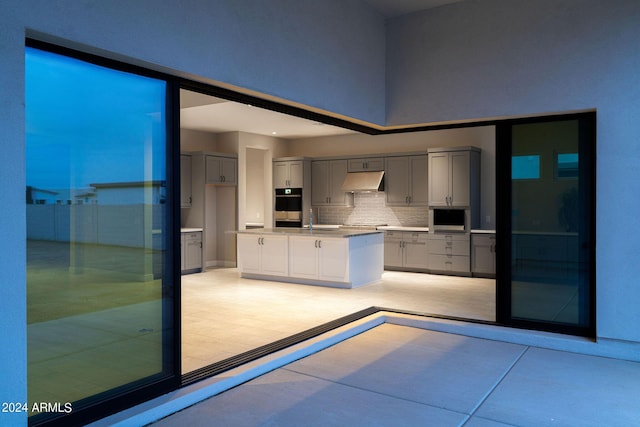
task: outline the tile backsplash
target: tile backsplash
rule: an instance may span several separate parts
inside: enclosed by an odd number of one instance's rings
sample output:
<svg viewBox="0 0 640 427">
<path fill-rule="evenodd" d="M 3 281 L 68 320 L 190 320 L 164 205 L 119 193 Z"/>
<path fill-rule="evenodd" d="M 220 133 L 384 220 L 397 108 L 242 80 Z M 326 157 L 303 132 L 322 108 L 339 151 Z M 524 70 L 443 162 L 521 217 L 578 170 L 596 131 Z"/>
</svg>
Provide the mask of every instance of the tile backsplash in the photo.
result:
<svg viewBox="0 0 640 427">
<path fill-rule="evenodd" d="M 389 207 L 385 205 L 385 192 L 373 192 L 371 193 L 354 193 L 354 207 L 336 207 L 330 206 L 314 207 L 314 220 L 319 224 L 384 224 L 396 226 L 428 226 L 428 207 Z"/>
</svg>

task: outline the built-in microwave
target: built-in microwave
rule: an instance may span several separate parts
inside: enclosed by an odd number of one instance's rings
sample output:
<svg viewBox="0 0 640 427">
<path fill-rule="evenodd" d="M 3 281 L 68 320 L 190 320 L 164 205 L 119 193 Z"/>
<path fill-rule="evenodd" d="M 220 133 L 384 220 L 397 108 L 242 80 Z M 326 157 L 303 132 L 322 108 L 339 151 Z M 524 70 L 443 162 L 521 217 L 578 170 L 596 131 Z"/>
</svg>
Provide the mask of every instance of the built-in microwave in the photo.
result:
<svg viewBox="0 0 640 427">
<path fill-rule="evenodd" d="M 465 223 L 466 213 L 465 209 L 432 209 L 433 221 L 433 225 L 434 231 L 454 231 L 465 232 Z"/>
</svg>

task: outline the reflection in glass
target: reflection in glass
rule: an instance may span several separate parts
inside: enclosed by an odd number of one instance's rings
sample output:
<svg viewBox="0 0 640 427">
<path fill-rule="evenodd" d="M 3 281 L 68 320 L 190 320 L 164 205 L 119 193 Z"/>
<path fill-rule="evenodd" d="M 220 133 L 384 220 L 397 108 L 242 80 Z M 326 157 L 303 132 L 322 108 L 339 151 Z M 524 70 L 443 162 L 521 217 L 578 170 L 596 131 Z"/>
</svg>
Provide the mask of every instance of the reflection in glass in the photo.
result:
<svg viewBox="0 0 640 427">
<path fill-rule="evenodd" d="M 165 216 L 165 159 L 166 145 L 165 112 L 166 82 L 113 70 L 32 48 L 26 48 L 27 266 L 28 348 L 28 397 L 30 402 L 72 402 L 78 407 L 82 399 L 172 373 L 171 359 L 162 351 L 171 347 L 167 340 L 171 316 L 163 312 L 163 289 L 170 285 L 163 275 Z"/>
<path fill-rule="evenodd" d="M 556 153 L 579 153 L 579 120 L 569 120 L 542 123 L 514 125 L 512 129 L 512 153 L 515 165 L 527 158 L 534 156 L 539 160 L 539 179 L 527 180 L 512 170 L 512 317 L 516 318 L 585 327 L 588 323 L 589 292 L 588 259 L 583 253 L 589 245 L 580 245 L 586 238 L 583 231 L 587 229 L 587 215 L 583 212 L 584 200 L 580 200 L 577 154 L 561 155 Z M 560 176 L 566 178 L 570 175 L 576 179 L 556 179 Z"/>
</svg>

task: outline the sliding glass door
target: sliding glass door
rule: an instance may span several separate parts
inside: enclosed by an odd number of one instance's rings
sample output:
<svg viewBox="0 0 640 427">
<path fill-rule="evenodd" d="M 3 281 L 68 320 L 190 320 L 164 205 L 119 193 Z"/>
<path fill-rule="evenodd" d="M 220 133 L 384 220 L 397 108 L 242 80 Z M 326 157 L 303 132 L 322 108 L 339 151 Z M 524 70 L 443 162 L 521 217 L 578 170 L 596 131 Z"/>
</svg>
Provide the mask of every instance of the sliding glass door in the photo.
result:
<svg viewBox="0 0 640 427">
<path fill-rule="evenodd" d="M 118 408 L 117 399 L 129 405 L 137 399 L 174 387 L 178 384 L 179 362 L 176 358 L 174 281 L 172 246 L 173 233 L 171 203 L 173 192 L 166 187 L 169 181 L 167 81 L 111 68 L 33 47 L 26 47 L 26 158 L 28 373 L 29 420 L 31 425 L 51 421 L 64 425 L 82 424 L 92 418 L 91 409 L 108 401 L 112 408 L 93 411 L 101 415 Z"/>
<path fill-rule="evenodd" d="M 595 194 L 594 189 L 595 114 L 583 114 L 573 116 L 531 119 L 498 124 L 498 236 L 499 240 L 498 263 L 498 319 L 503 324 L 585 335 L 593 335 L 595 326 L 594 221 Z"/>
</svg>

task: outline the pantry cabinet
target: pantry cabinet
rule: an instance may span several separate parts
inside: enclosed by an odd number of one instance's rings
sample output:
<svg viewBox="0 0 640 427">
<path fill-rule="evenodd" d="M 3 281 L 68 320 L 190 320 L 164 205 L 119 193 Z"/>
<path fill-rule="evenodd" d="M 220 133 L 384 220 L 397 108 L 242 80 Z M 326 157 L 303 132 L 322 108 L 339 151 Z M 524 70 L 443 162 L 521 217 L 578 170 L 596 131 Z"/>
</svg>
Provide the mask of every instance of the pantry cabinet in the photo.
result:
<svg viewBox="0 0 640 427">
<path fill-rule="evenodd" d="M 416 155 L 414 156 L 403 156 L 387 157 L 385 160 L 385 184 L 386 206 L 426 206 L 428 202 L 428 175 L 427 168 L 428 164 L 427 155 Z"/>
</svg>

